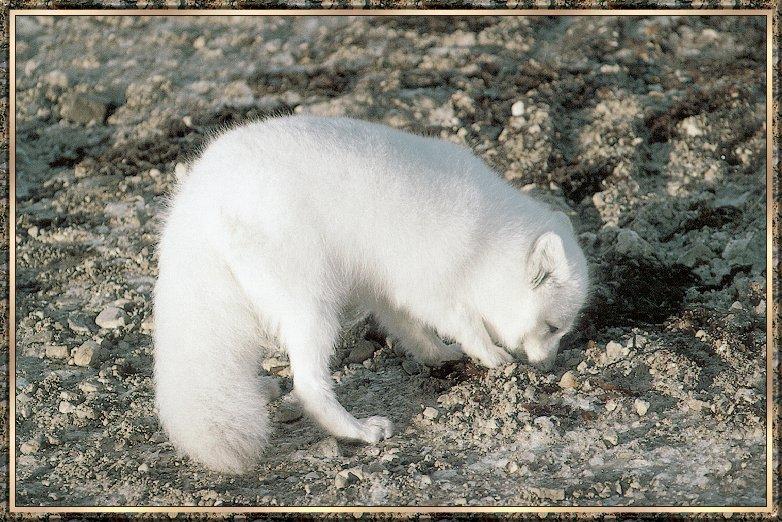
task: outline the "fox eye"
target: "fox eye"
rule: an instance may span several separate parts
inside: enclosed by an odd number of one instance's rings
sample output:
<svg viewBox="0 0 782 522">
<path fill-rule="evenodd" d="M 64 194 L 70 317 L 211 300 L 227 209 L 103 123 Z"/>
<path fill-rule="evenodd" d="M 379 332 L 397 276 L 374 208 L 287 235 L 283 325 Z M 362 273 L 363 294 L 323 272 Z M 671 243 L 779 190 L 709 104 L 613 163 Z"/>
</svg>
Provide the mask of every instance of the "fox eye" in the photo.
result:
<svg viewBox="0 0 782 522">
<path fill-rule="evenodd" d="M 550 323 L 546 323 L 550 334 L 556 334 L 560 329 L 560 328 Z"/>
</svg>

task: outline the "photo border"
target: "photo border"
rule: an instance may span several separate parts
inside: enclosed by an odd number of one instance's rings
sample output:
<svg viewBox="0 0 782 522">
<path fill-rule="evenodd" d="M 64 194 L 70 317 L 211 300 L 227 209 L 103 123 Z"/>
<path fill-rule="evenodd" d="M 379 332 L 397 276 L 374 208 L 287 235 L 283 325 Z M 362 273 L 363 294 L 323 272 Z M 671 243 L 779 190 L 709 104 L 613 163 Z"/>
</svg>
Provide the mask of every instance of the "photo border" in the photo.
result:
<svg viewBox="0 0 782 522">
<path fill-rule="evenodd" d="M 8 309 L 9 461 L 8 509 L 12 513 L 203 513 L 225 514 L 258 513 L 402 513 L 587 513 L 595 514 L 640 513 L 742 513 L 777 514 L 774 502 L 773 438 L 776 413 L 773 400 L 775 391 L 773 366 L 777 343 L 773 335 L 777 309 L 773 294 L 775 199 L 774 171 L 779 167 L 774 162 L 774 125 L 775 107 L 773 78 L 774 9 L 625 9 L 621 10 L 581 9 L 488 9 L 484 8 L 462 9 L 280 9 L 258 10 L 202 9 L 32 9 L 10 8 L 7 12 L 9 28 L 8 94 L 10 103 L 8 107 L 8 234 L 9 261 L 8 268 Z M 16 506 L 16 389 L 15 244 L 16 230 L 15 163 L 16 144 L 15 123 L 16 98 L 15 21 L 17 16 L 41 16 L 55 16 L 382 16 L 765 16 L 766 24 L 766 300 L 767 305 L 766 340 L 766 506 L 512 506 L 111 506 Z"/>
</svg>

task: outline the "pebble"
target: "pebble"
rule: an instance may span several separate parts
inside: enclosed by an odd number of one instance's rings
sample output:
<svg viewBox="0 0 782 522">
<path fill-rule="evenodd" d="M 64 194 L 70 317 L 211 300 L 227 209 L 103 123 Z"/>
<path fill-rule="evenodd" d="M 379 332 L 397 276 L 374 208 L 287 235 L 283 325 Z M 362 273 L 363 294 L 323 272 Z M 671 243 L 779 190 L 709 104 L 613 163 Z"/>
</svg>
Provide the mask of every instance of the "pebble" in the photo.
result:
<svg viewBox="0 0 782 522">
<path fill-rule="evenodd" d="M 609 341 L 606 346 L 606 355 L 609 360 L 615 360 L 621 358 L 624 354 L 624 349 L 621 344 L 613 341 Z"/>
<path fill-rule="evenodd" d="M 359 364 L 373 357 L 374 353 L 380 347 L 371 341 L 364 339 L 359 339 L 353 347 L 347 357 L 347 362 L 352 363 Z"/>
<path fill-rule="evenodd" d="M 81 334 L 90 334 L 91 332 L 90 328 L 87 326 L 86 321 L 82 318 L 74 315 L 68 316 L 68 326 L 74 333 Z"/>
<path fill-rule="evenodd" d="M 303 418 L 303 410 L 298 401 L 292 395 L 288 395 L 282 401 L 277 411 L 277 421 L 284 423 L 291 423 Z"/>
<path fill-rule="evenodd" d="M 736 302 L 733 302 L 730 308 L 730 309 L 735 310 L 743 310 L 743 305 L 738 301 L 734 301 Z"/>
<path fill-rule="evenodd" d="M 45 347 L 45 354 L 47 358 L 56 359 L 67 359 L 69 355 L 69 351 L 67 347 L 62 345 L 49 345 Z"/>
<path fill-rule="evenodd" d="M 558 501 L 565 499 L 565 492 L 563 488 L 538 488 L 534 487 L 529 489 L 531 492 L 540 498 Z"/>
<path fill-rule="evenodd" d="M 514 103 L 511 107 L 511 112 L 512 116 L 517 117 L 522 116 L 524 113 L 525 109 L 525 105 L 523 101 L 519 100 Z"/>
<path fill-rule="evenodd" d="M 82 381 L 84 382 L 80 382 L 78 386 L 81 391 L 85 393 L 93 393 L 97 391 L 97 385 L 91 382 L 87 381 Z"/>
<path fill-rule="evenodd" d="M 406 373 L 412 376 L 421 373 L 421 365 L 415 361 L 411 359 L 405 359 L 402 363 L 402 367 Z"/>
<path fill-rule="evenodd" d="M 337 489 L 342 489 L 352 484 L 356 483 L 360 480 L 360 476 L 352 469 L 348 470 L 343 470 L 339 472 L 335 478 L 334 484 Z"/>
<path fill-rule="evenodd" d="M 146 473 L 149 471 L 149 467 L 146 463 L 142 463 L 142 464 L 138 466 L 137 471 L 139 471 L 141 473 Z"/>
<path fill-rule="evenodd" d="M 605 409 L 609 412 L 613 411 L 617 408 L 617 403 L 612 399 L 608 401 L 607 401 L 605 405 Z"/>
<path fill-rule="evenodd" d="M 275 357 L 271 357 L 263 360 L 262 363 L 262 368 L 266 371 L 273 374 L 277 374 L 281 372 L 289 366 L 288 362 Z"/>
<path fill-rule="evenodd" d="M 66 414 L 71 412 L 75 409 L 74 408 L 73 404 L 67 401 L 60 401 L 58 408 L 58 412 Z"/>
<path fill-rule="evenodd" d="M 100 346 L 95 342 L 90 340 L 85 342 L 74 350 L 73 356 L 74 364 L 83 367 L 94 365 L 99 362 L 102 354 Z"/>
<path fill-rule="evenodd" d="M 30 236 L 34 238 L 38 236 L 39 232 L 39 228 L 37 226 L 33 226 L 29 228 L 28 229 L 27 231 Z"/>
<path fill-rule="evenodd" d="M 650 403 L 641 399 L 636 399 L 634 403 L 635 411 L 639 416 L 643 416 L 647 413 L 649 409 Z"/>
<path fill-rule="evenodd" d="M 24 454 L 32 454 L 37 452 L 40 448 L 40 444 L 36 439 L 32 439 L 23 443 L 22 443 L 20 447 L 20 451 Z"/>
<path fill-rule="evenodd" d="M 108 108 L 107 102 L 85 94 L 72 93 L 68 95 L 63 96 L 60 101 L 60 115 L 65 119 L 73 122 L 85 124 L 89 123 L 93 121 L 100 123 L 104 121 Z"/>
<path fill-rule="evenodd" d="M 509 461 L 506 466 L 506 469 L 508 473 L 513 474 L 517 472 L 519 468 L 518 463 L 515 461 Z"/>
<path fill-rule="evenodd" d="M 611 445 L 616 446 L 618 443 L 618 437 L 617 433 L 613 430 L 608 430 L 602 434 L 602 439 L 610 443 Z"/>
<path fill-rule="evenodd" d="M 335 437 L 328 437 L 313 445 L 312 450 L 313 455 L 330 459 L 333 458 L 340 457 L 342 454 L 337 441 Z"/>
<path fill-rule="evenodd" d="M 100 328 L 113 329 L 125 326 L 126 324 L 126 315 L 123 309 L 114 306 L 110 306 L 103 309 L 98 315 L 95 320 L 95 322 Z"/>
<path fill-rule="evenodd" d="M 761 300 L 758 305 L 754 307 L 754 310 L 756 314 L 761 315 L 765 314 L 766 310 L 766 302 L 765 300 Z"/>
<path fill-rule="evenodd" d="M 559 386 L 564 389 L 572 389 L 577 387 L 577 382 L 574 375 L 572 371 L 566 371 L 562 376 L 559 382 Z"/>
<path fill-rule="evenodd" d="M 437 418 L 439 414 L 438 410 L 432 407 L 428 407 L 423 410 L 423 417 L 427 419 L 432 420 Z"/>
<path fill-rule="evenodd" d="M 58 70 L 54 70 L 43 76 L 44 82 L 50 85 L 65 88 L 69 87 L 69 80 L 67 74 L 62 71 Z"/>
</svg>

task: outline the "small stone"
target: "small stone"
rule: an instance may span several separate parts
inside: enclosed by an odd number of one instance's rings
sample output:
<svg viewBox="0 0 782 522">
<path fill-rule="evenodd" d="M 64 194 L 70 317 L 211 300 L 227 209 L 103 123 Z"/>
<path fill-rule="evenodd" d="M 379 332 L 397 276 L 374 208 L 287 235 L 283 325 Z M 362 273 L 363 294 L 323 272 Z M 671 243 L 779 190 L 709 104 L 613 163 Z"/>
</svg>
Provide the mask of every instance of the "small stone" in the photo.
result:
<svg viewBox="0 0 782 522">
<path fill-rule="evenodd" d="M 85 124 L 89 123 L 93 121 L 100 123 L 104 121 L 108 109 L 108 105 L 105 101 L 83 94 L 74 93 L 62 97 L 60 104 L 60 113 L 63 118 L 73 122 Z"/>
<path fill-rule="evenodd" d="M 37 226 L 33 226 L 29 228 L 28 229 L 27 231 L 30 236 L 34 238 L 38 236 L 39 232 L 39 230 Z"/>
<path fill-rule="evenodd" d="M 81 334 L 90 334 L 91 331 L 84 318 L 76 315 L 72 315 L 67 318 L 68 326 L 74 333 Z"/>
<path fill-rule="evenodd" d="M 281 402 L 277 412 L 277 420 L 282 423 L 291 423 L 303 418 L 303 410 L 299 402 L 291 395 L 287 395 Z"/>
<path fill-rule="evenodd" d="M 271 357 L 263 360 L 262 363 L 262 368 L 266 371 L 270 373 L 276 373 L 288 366 L 287 361 L 284 361 L 275 357 Z"/>
<path fill-rule="evenodd" d="M 74 364 L 84 367 L 97 364 L 100 360 L 102 354 L 100 346 L 95 342 L 90 340 L 85 342 L 74 350 L 73 356 Z"/>
<path fill-rule="evenodd" d="M 511 107 L 511 112 L 512 116 L 517 117 L 522 116 L 524 113 L 525 109 L 525 105 L 523 101 L 519 100 L 514 103 Z"/>
<path fill-rule="evenodd" d="M 544 499 L 555 500 L 555 501 L 564 500 L 565 496 L 565 492 L 563 488 L 534 488 L 534 487 L 529 490 L 540 498 Z"/>
<path fill-rule="evenodd" d="M 77 406 L 74 410 L 76 417 L 84 419 L 95 419 L 96 417 L 95 413 L 93 409 L 83 404 Z"/>
<path fill-rule="evenodd" d="M 424 418 L 431 420 L 435 419 L 437 418 L 439 414 L 438 410 L 432 407 L 428 407 L 424 409 L 422 414 Z"/>
<path fill-rule="evenodd" d="M 359 364 L 373 357 L 374 353 L 380 347 L 367 339 L 359 339 L 353 347 L 347 357 L 347 362 L 352 363 Z"/>
<path fill-rule="evenodd" d="M 154 319 L 152 315 L 149 316 L 148 316 L 141 322 L 140 326 L 142 330 L 148 332 L 153 330 L 154 328 Z"/>
<path fill-rule="evenodd" d="M 754 307 L 754 310 L 756 314 L 760 315 L 764 315 L 766 311 L 766 302 L 765 300 L 761 300 L 758 305 Z"/>
<path fill-rule="evenodd" d="M 611 445 L 616 446 L 618 443 L 618 437 L 617 433 L 613 430 L 608 430 L 602 434 L 602 439 L 610 443 Z"/>
<path fill-rule="evenodd" d="M 56 359 L 67 359 L 69 355 L 69 351 L 67 347 L 62 345 L 50 345 L 45 347 L 45 354 L 47 358 Z"/>
<path fill-rule="evenodd" d="M 649 409 L 650 403 L 646 401 L 640 399 L 636 399 L 634 403 L 635 410 L 639 416 L 643 416 L 647 413 Z"/>
<path fill-rule="evenodd" d="M 579 363 L 577 367 L 577 371 L 580 373 L 582 373 L 586 370 L 588 366 L 586 362 L 587 361 L 583 361 Z"/>
<path fill-rule="evenodd" d="M 559 386 L 564 389 L 572 389 L 577 387 L 577 382 L 574 375 L 572 371 L 566 371 L 562 376 L 559 382 Z"/>
<path fill-rule="evenodd" d="M 681 127 L 687 135 L 691 137 L 702 136 L 704 133 L 696 121 L 692 118 L 687 118 L 681 122 Z"/>
<path fill-rule="evenodd" d="M 335 478 L 335 487 L 338 489 L 342 489 L 350 485 L 358 482 L 360 478 L 359 476 L 355 474 L 354 470 L 343 470 L 339 472 Z"/>
<path fill-rule="evenodd" d="M 100 328 L 113 329 L 125 326 L 126 324 L 126 315 L 123 309 L 113 306 L 108 306 L 102 310 L 96 318 L 95 322 Z"/>
<path fill-rule="evenodd" d="M 65 414 L 70 413 L 75 409 L 72 403 L 71 403 L 67 401 L 62 401 L 59 403 L 58 410 L 59 412 Z"/>
<path fill-rule="evenodd" d="M 97 385 L 91 382 L 87 381 L 82 381 L 78 386 L 81 391 L 85 393 L 93 393 L 97 391 Z"/>
<path fill-rule="evenodd" d="M 20 447 L 20 451 L 24 454 L 29 454 L 36 453 L 40 448 L 40 442 L 34 439 L 32 439 L 23 443 L 22 443 Z"/>
<path fill-rule="evenodd" d="M 613 341 L 609 341 L 606 346 L 606 355 L 609 360 L 615 360 L 621 358 L 624 354 L 624 349 L 621 344 Z"/>
<path fill-rule="evenodd" d="M 43 76 L 44 82 L 50 85 L 65 88 L 69 87 L 69 80 L 67 74 L 62 71 L 58 70 L 54 70 Z"/>
<path fill-rule="evenodd" d="M 142 463 L 142 464 L 138 466 L 137 471 L 139 471 L 141 473 L 146 473 L 149 471 L 149 467 L 146 463 Z"/>
<path fill-rule="evenodd" d="M 517 472 L 519 468 L 518 463 L 515 461 L 509 461 L 506 466 L 506 469 L 508 473 L 513 474 Z"/>
<path fill-rule="evenodd" d="M 606 402 L 605 409 L 609 412 L 610 412 L 614 411 L 617 407 L 617 403 L 612 399 Z"/>
<path fill-rule="evenodd" d="M 732 310 L 741 310 L 743 309 L 743 305 L 738 301 L 734 301 L 736 302 L 733 302 L 730 308 Z"/>
<path fill-rule="evenodd" d="M 421 373 L 421 365 L 415 361 L 411 359 L 405 359 L 402 363 L 402 367 L 404 371 L 410 375 L 415 375 Z"/>
<path fill-rule="evenodd" d="M 333 437 L 328 437 L 315 444 L 312 448 L 312 453 L 317 456 L 327 458 L 334 458 L 342 456 L 337 440 Z"/>
</svg>

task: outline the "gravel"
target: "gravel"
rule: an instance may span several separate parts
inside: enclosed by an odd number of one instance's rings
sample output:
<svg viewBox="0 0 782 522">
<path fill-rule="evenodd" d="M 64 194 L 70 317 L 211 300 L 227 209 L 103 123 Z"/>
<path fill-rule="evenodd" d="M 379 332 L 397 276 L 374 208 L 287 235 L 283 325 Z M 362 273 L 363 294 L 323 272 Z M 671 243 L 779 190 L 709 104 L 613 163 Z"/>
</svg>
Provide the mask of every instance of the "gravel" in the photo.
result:
<svg viewBox="0 0 782 522">
<path fill-rule="evenodd" d="M 764 24 L 751 17 L 550 17 L 460 18 L 38 17 L 17 17 L 17 338 L 16 495 L 18 505 L 686 505 L 765 505 L 765 119 Z M 396 427 L 395 436 L 371 447 L 331 439 L 298 410 L 290 395 L 290 368 L 284 357 L 264 361 L 263 370 L 277 378 L 283 395 L 270 403 L 274 431 L 259 468 L 242 477 L 213 474 L 178 455 L 157 423 L 152 384 L 151 293 L 156 275 L 155 237 L 167 194 L 211 132 L 245 120 L 292 112 L 354 116 L 467 145 L 515 185 L 571 215 L 592 267 L 594 293 L 575 332 L 564 339 L 552 373 L 539 372 L 520 362 L 491 371 L 464 360 L 431 369 L 415 363 L 368 322 L 344 334 L 332 366 L 339 401 L 359 416 L 388 415 Z"/>
</svg>

